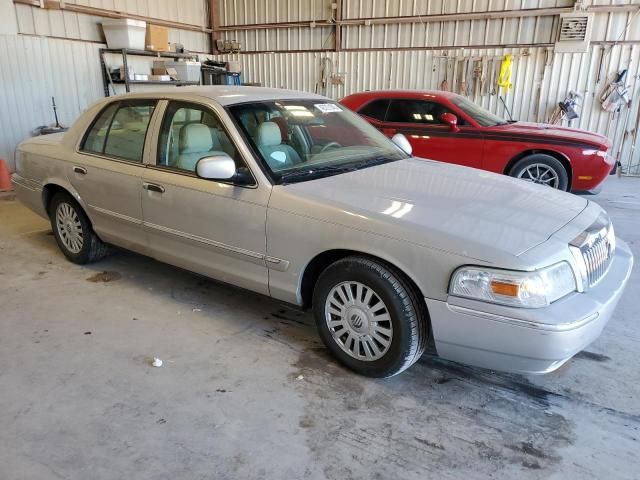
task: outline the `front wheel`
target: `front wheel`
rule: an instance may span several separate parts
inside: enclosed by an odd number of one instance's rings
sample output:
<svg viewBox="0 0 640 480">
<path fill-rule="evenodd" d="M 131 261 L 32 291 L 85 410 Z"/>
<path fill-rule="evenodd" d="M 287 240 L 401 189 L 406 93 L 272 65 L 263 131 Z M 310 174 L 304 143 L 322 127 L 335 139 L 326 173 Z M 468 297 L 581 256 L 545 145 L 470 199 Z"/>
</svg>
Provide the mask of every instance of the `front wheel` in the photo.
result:
<svg viewBox="0 0 640 480">
<path fill-rule="evenodd" d="M 360 374 L 372 377 L 389 377 L 402 372 L 418 360 L 424 351 L 428 337 L 427 314 L 424 302 L 398 271 L 375 260 L 354 256 L 339 260 L 328 267 L 319 278 L 313 293 L 313 309 L 320 336 L 327 347 L 341 363 Z"/>
<path fill-rule="evenodd" d="M 509 172 L 510 176 L 535 183 L 548 186 L 563 191 L 567 191 L 569 186 L 568 175 L 566 169 L 558 159 L 546 154 L 534 154 L 525 157 L 518 161 Z"/>
</svg>

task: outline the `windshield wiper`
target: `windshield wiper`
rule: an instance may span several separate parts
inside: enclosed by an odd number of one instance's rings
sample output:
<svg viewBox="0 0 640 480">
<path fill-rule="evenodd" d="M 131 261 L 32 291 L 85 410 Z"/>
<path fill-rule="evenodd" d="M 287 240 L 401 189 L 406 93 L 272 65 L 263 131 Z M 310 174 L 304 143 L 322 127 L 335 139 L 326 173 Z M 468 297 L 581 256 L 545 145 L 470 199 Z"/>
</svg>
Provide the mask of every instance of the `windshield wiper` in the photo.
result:
<svg viewBox="0 0 640 480">
<path fill-rule="evenodd" d="M 358 168 L 352 165 L 328 165 L 312 168 L 307 168 L 283 173 L 280 179 L 283 184 L 314 179 L 357 170 Z"/>
<path fill-rule="evenodd" d="M 394 160 L 393 158 L 385 157 L 376 157 L 365 160 L 341 165 L 329 165 L 307 168 L 299 170 L 283 173 L 280 180 L 283 184 L 314 179 L 317 178 L 355 171 L 364 168 L 383 164 Z"/>
</svg>

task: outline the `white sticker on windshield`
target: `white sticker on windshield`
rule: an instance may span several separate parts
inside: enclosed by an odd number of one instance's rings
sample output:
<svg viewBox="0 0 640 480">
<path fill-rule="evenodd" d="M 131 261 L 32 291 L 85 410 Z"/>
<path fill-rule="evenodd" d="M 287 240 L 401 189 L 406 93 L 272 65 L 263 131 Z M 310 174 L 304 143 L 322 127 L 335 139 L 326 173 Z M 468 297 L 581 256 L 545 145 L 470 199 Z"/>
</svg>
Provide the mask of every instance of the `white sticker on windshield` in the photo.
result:
<svg viewBox="0 0 640 480">
<path fill-rule="evenodd" d="M 315 104 L 314 107 L 315 107 L 323 113 L 327 113 L 340 112 L 343 110 L 340 107 L 335 104 L 330 103 L 328 104 Z"/>
</svg>

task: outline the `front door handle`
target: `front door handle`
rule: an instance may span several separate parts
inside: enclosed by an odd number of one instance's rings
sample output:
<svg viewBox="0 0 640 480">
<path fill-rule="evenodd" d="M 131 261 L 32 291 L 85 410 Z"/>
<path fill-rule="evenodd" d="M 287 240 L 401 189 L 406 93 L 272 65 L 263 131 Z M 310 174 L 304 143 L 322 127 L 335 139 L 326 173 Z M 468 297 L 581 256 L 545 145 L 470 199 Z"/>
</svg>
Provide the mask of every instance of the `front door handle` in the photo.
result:
<svg viewBox="0 0 640 480">
<path fill-rule="evenodd" d="M 73 168 L 73 172 L 76 173 L 83 175 L 86 175 L 87 173 L 87 172 L 86 168 L 78 166 L 74 166 Z"/>
<path fill-rule="evenodd" d="M 146 190 L 155 192 L 160 193 L 164 193 L 165 189 L 162 185 L 154 184 L 155 183 L 144 182 L 142 187 Z"/>
</svg>

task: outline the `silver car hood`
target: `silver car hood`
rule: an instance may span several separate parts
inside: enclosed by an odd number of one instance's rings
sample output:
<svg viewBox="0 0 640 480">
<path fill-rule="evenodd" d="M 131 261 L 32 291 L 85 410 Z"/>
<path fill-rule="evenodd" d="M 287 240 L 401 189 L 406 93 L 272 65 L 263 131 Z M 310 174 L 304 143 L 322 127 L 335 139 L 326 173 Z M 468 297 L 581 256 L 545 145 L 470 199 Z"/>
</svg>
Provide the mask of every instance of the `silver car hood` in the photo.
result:
<svg viewBox="0 0 640 480">
<path fill-rule="evenodd" d="M 422 159 L 409 159 L 315 180 L 274 187 L 269 208 L 276 208 L 300 215 L 406 241 L 488 262 L 499 261 L 505 254 L 517 256 L 540 244 L 568 223 L 587 207 L 588 202 L 577 196 L 490 172 Z"/>
</svg>

